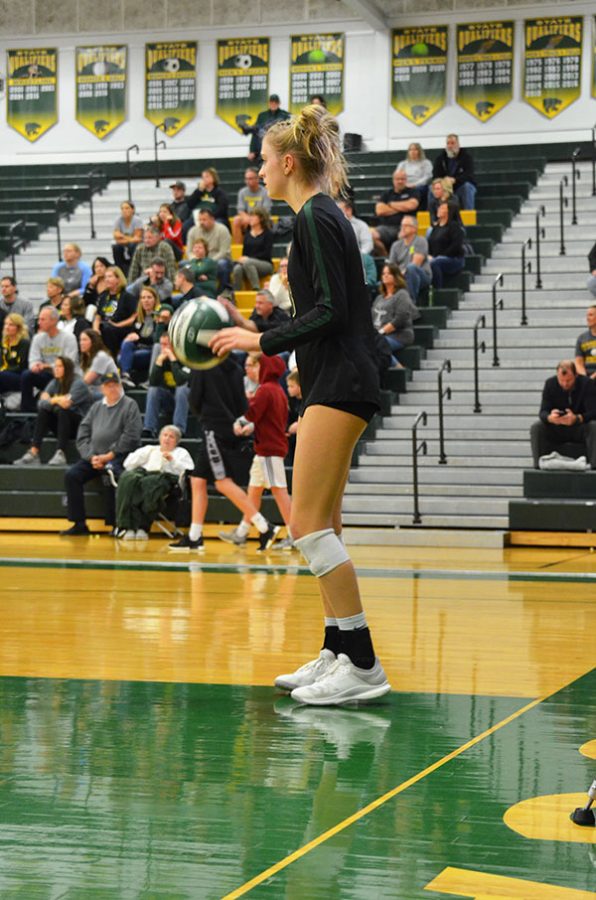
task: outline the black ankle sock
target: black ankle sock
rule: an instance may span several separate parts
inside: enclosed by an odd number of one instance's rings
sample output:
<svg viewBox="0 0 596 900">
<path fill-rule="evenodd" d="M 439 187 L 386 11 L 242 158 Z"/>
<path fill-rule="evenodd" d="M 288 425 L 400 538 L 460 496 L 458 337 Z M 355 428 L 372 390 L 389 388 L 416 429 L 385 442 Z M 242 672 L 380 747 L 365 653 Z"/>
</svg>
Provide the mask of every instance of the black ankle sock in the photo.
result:
<svg viewBox="0 0 596 900">
<path fill-rule="evenodd" d="M 326 625 L 325 630 L 323 648 L 331 651 L 336 655 L 342 650 L 341 633 L 337 625 L 332 626 Z"/>
<path fill-rule="evenodd" d="M 359 668 L 366 669 L 373 669 L 375 662 L 375 655 L 369 628 L 365 627 L 360 629 L 340 632 L 342 644 L 341 650 L 348 656 L 353 664 Z"/>
</svg>

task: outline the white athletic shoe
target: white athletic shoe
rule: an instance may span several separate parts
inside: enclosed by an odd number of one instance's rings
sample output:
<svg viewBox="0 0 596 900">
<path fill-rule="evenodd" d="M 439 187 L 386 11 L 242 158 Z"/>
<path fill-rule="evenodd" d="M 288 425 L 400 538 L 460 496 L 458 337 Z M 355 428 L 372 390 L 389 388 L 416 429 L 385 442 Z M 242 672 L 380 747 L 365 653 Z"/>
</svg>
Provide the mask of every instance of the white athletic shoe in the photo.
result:
<svg viewBox="0 0 596 900">
<path fill-rule="evenodd" d="M 147 532 L 143 529 L 137 529 L 136 533 L 135 534 L 135 540 L 140 541 L 148 541 L 149 537 Z"/>
<path fill-rule="evenodd" d="M 135 540 L 136 534 L 135 530 L 129 529 L 128 529 L 121 535 L 121 539 L 127 541 Z"/>
<path fill-rule="evenodd" d="M 275 679 L 275 686 L 283 690 L 292 691 L 297 688 L 313 684 L 322 675 L 336 662 L 336 657 L 333 652 L 323 647 L 317 658 L 308 662 L 296 670 L 294 673 L 281 675 Z"/>
<path fill-rule="evenodd" d="M 369 670 L 356 667 L 347 655 L 340 653 L 334 663 L 313 683 L 295 688 L 291 693 L 292 699 L 304 704 L 322 706 L 374 700 L 388 693 L 391 689 L 380 661 L 376 658 L 374 667 Z"/>
</svg>

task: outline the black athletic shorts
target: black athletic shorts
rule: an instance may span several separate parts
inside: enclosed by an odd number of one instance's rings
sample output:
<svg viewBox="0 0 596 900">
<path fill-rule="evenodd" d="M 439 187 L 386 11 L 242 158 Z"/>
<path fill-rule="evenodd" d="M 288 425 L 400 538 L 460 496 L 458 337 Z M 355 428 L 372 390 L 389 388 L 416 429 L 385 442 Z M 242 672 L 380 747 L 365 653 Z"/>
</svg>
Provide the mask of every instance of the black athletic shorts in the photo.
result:
<svg viewBox="0 0 596 900">
<path fill-rule="evenodd" d="M 349 413 L 362 419 L 368 424 L 379 410 L 378 404 L 367 401 L 324 401 L 317 405 L 325 406 Z"/>
<path fill-rule="evenodd" d="M 218 436 L 212 431 L 203 430 L 204 440 L 199 446 L 194 468 L 190 473 L 191 477 L 202 478 L 212 482 L 230 477 L 237 485 L 246 486 L 249 480 L 249 472 L 253 457 L 252 441 L 242 440 L 229 441 Z"/>
</svg>

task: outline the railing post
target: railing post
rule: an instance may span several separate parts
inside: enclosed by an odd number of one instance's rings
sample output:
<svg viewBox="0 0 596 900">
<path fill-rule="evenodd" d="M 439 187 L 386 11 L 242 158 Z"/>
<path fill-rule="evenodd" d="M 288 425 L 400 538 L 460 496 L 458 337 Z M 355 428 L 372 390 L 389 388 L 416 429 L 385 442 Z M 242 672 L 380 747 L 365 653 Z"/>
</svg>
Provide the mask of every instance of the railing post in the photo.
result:
<svg viewBox="0 0 596 900">
<path fill-rule="evenodd" d="M 564 187 L 568 187 L 568 178 L 565 174 L 560 181 L 559 190 L 559 208 L 560 230 L 560 248 L 559 255 L 566 255 L 566 250 L 564 240 L 564 208 L 567 208 L 568 204 L 568 198 L 564 196 Z"/>
<path fill-rule="evenodd" d="M 543 205 L 538 208 L 536 215 L 536 238 L 535 242 L 536 256 L 536 276 L 535 289 L 542 289 L 543 286 L 541 276 L 540 245 L 540 240 L 545 237 L 545 230 L 540 225 L 540 218 L 546 216 L 545 206 Z"/>
<path fill-rule="evenodd" d="M 423 440 L 418 445 L 417 436 L 417 428 L 420 421 L 425 427 L 427 423 L 427 413 L 424 411 L 418 414 L 412 427 L 412 452 L 413 474 L 413 487 L 414 505 L 413 524 L 420 524 L 422 521 L 419 508 L 418 462 L 418 452 L 422 451 L 423 455 L 427 455 L 427 443 Z"/>
<path fill-rule="evenodd" d="M 54 200 L 56 216 L 57 242 L 58 260 L 62 259 L 61 252 L 61 244 L 60 221 L 60 205 L 65 202 L 72 203 L 73 197 L 67 193 L 63 193 Z"/>
<path fill-rule="evenodd" d="M 88 181 L 89 200 L 90 208 L 90 235 L 91 239 L 96 239 L 96 234 L 94 220 L 93 191 L 95 177 L 104 174 L 102 170 L 96 168 L 89 171 L 87 175 Z"/>
<path fill-rule="evenodd" d="M 528 238 L 522 245 L 521 254 L 521 320 L 520 324 L 524 326 L 528 324 L 528 321 L 526 313 L 526 273 L 531 271 L 531 261 L 526 261 L 526 248 L 531 250 L 532 244 L 532 238 Z"/>
<path fill-rule="evenodd" d="M 128 190 L 128 202 L 132 204 L 131 179 L 131 174 L 130 151 L 135 150 L 137 154 L 140 152 L 138 144 L 134 144 L 127 148 L 126 153 L 127 180 Z"/>
<path fill-rule="evenodd" d="M 581 153 L 581 148 L 577 147 L 573 152 L 571 156 L 572 172 L 572 217 L 571 224 L 576 226 L 577 222 L 576 195 L 576 181 L 581 179 L 581 173 L 576 165 L 577 159 Z"/>
<path fill-rule="evenodd" d="M 154 129 L 154 150 L 155 172 L 155 186 L 160 187 L 159 159 L 158 152 L 159 147 L 167 148 L 164 140 L 158 141 L 157 138 L 157 134 L 159 130 L 165 127 L 165 121 L 153 127 Z"/>
<path fill-rule="evenodd" d="M 484 313 L 478 317 L 475 324 L 473 333 L 474 337 L 474 379 L 475 401 L 473 411 L 475 413 L 481 413 L 482 410 L 479 398 L 479 358 L 478 360 L 479 350 L 484 353 L 486 349 L 485 341 L 479 343 L 478 338 L 478 331 L 480 327 L 486 327 L 486 319 Z"/>
<path fill-rule="evenodd" d="M 22 240 L 20 246 L 24 246 L 25 240 L 26 220 L 20 219 L 11 224 L 8 229 L 8 234 L 10 242 L 10 250 L 12 269 L 12 277 L 16 280 L 16 237 L 20 236 Z"/>
<path fill-rule="evenodd" d="M 504 278 L 502 272 L 495 277 L 492 289 L 492 321 L 493 343 L 493 359 L 492 366 L 496 367 L 500 366 L 498 354 L 497 308 L 502 310 L 503 306 L 503 302 L 502 298 L 498 300 L 496 294 L 498 284 L 499 285 L 503 285 Z"/>
<path fill-rule="evenodd" d="M 440 369 L 438 375 L 438 403 L 439 425 L 439 464 L 447 464 L 447 457 L 445 452 L 444 439 L 444 422 L 443 399 L 445 396 L 449 401 L 451 398 L 451 389 L 449 386 L 443 391 L 443 372 L 451 373 L 451 360 L 445 360 Z"/>
</svg>

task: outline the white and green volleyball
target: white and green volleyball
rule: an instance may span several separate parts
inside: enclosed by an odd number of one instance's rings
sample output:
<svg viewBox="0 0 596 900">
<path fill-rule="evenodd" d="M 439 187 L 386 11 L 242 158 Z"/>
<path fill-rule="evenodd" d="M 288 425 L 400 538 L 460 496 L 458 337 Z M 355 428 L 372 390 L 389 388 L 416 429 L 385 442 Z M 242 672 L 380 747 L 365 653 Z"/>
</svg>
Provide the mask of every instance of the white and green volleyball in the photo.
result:
<svg viewBox="0 0 596 900">
<path fill-rule="evenodd" d="M 212 337 L 223 328 L 233 324 L 225 307 L 216 300 L 203 297 L 189 300 L 174 313 L 169 325 L 169 335 L 173 350 L 179 361 L 190 368 L 202 370 L 209 369 L 221 363 L 227 357 L 214 355 L 208 345 Z"/>
</svg>

